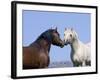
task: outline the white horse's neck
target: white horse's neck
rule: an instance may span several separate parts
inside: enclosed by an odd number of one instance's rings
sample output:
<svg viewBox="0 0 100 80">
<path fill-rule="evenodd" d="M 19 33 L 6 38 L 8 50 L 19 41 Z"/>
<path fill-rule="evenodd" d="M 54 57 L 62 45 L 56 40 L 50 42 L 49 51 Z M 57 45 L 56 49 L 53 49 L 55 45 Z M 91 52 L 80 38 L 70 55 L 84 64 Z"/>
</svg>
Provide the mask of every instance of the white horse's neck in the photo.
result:
<svg viewBox="0 0 100 80">
<path fill-rule="evenodd" d="M 76 41 L 75 39 L 71 45 L 70 43 L 72 51 L 76 52 L 77 48 L 78 49 L 80 42 L 80 40 L 76 39 Z"/>
</svg>

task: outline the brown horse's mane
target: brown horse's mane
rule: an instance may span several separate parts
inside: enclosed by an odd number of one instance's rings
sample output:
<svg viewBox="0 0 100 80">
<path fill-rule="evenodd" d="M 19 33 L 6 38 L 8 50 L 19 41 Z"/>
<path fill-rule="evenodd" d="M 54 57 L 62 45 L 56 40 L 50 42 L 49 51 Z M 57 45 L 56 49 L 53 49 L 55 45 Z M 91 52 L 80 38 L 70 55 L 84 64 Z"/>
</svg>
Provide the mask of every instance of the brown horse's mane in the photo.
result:
<svg viewBox="0 0 100 80">
<path fill-rule="evenodd" d="M 34 46 L 34 44 L 38 44 L 39 46 L 40 41 L 44 39 L 45 40 L 47 41 L 49 45 L 48 52 L 50 51 L 51 43 L 52 39 L 51 34 L 53 30 L 54 32 L 54 29 L 48 29 L 48 30 L 42 33 L 34 42 L 29 45 L 30 46 Z"/>
<path fill-rule="evenodd" d="M 48 30 L 44 32 L 32 43 L 31 42 L 30 46 L 33 45 L 34 42 L 37 42 L 37 44 L 40 40 L 44 39 L 48 41 L 50 44 L 52 39 L 51 34 L 53 30 L 54 32 L 54 29 L 48 29 Z"/>
<path fill-rule="evenodd" d="M 37 39 L 38 40 L 40 40 L 42 38 L 49 38 L 51 34 L 52 31 L 55 31 L 52 29 L 48 29 L 48 30 L 42 33 Z"/>
</svg>

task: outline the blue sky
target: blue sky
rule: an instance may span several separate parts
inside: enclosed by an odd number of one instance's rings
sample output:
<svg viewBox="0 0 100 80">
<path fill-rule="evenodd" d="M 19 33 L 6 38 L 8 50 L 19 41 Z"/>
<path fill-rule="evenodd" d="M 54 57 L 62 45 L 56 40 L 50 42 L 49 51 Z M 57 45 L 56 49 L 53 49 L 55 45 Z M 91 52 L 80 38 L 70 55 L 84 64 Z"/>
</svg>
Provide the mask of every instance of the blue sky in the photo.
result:
<svg viewBox="0 0 100 80">
<path fill-rule="evenodd" d="M 68 27 L 73 27 L 77 33 L 79 37 L 80 40 L 85 43 L 90 42 L 91 30 L 90 24 L 91 16 L 89 13 L 79 13 L 63 12 L 54 12 L 38 11 L 33 11 L 23 10 L 23 32 L 22 30 L 23 38 L 23 46 L 27 46 L 36 40 L 39 35 L 48 29 L 52 27 L 55 28 L 56 25 L 58 27 L 58 31 L 60 34 L 61 39 L 63 40 L 65 27 L 67 28 Z M 71 61 L 70 58 L 70 51 L 71 49 L 69 45 L 62 48 L 55 46 L 52 45 L 50 50 L 50 54 L 49 52 L 51 62 L 58 61 Z"/>
</svg>

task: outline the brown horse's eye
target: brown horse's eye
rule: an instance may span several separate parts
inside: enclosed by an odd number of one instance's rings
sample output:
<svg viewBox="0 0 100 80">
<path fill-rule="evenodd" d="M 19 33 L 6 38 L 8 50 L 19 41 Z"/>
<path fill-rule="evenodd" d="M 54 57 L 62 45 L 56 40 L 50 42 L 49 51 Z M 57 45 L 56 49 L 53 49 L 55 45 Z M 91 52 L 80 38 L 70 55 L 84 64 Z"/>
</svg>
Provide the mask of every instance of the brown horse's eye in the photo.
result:
<svg viewBox="0 0 100 80">
<path fill-rule="evenodd" d="M 59 37 L 61 35 L 56 31 L 56 33 Z"/>
<path fill-rule="evenodd" d="M 57 31 L 53 31 L 54 35 L 60 37 L 59 33 Z"/>
<path fill-rule="evenodd" d="M 58 34 L 58 32 L 56 31 L 54 32 Z"/>
</svg>

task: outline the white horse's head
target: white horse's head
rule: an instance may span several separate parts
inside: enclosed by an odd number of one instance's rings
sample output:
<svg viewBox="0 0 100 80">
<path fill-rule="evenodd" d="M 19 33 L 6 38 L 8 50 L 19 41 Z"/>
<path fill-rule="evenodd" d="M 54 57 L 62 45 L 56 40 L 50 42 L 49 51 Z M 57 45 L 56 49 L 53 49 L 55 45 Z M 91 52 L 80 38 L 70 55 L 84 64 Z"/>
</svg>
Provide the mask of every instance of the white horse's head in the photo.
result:
<svg viewBox="0 0 100 80">
<path fill-rule="evenodd" d="M 65 28 L 64 35 L 64 41 L 65 45 L 70 44 L 72 44 L 74 40 L 76 40 L 78 37 L 77 33 L 72 29 L 74 28 Z"/>
</svg>

